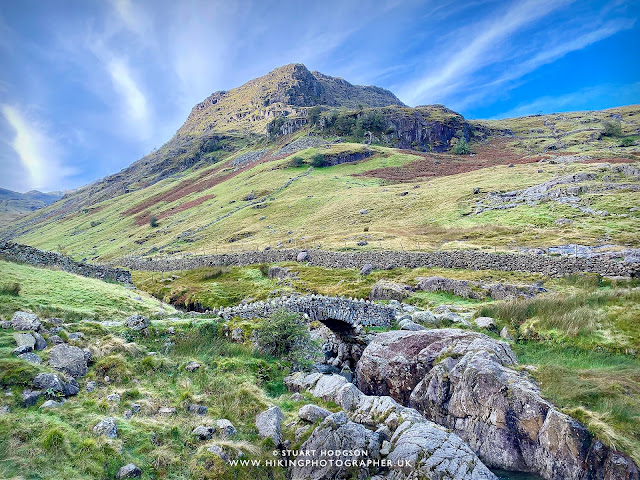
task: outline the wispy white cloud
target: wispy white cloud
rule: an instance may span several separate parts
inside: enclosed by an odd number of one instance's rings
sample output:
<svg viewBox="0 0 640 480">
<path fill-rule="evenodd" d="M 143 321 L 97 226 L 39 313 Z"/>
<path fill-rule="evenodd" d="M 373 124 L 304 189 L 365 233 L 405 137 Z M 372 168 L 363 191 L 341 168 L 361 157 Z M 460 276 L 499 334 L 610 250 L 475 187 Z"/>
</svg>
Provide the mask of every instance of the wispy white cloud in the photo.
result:
<svg viewBox="0 0 640 480">
<path fill-rule="evenodd" d="M 510 36 L 562 6 L 567 5 L 571 0 L 561 0 L 542 2 L 531 0 L 517 2 L 504 12 L 499 12 L 491 18 L 472 28 L 465 26 L 456 32 L 459 40 L 442 54 L 443 63 L 433 62 L 428 73 L 405 87 L 400 96 L 411 104 L 436 96 L 441 96 L 453 90 L 464 78 L 489 64 L 502 59 L 497 54 L 502 43 Z M 466 34 L 464 30 L 472 30 L 472 35 Z"/>
<path fill-rule="evenodd" d="M 13 138 L 6 141 L 16 153 L 23 168 L 28 174 L 29 178 L 24 180 L 17 187 L 47 190 L 60 189 L 67 177 L 75 173 L 73 169 L 68 168 L 63 164 L 60 146 L 47 134 L 41 124 L 31 119 L 16 107 L 4 104 L 0 109 L 6 121 L 14 132 Z"/>
<path fill-rule="evenodd" d="M 105 66 L 116 90 L 121 96 L 125 105 L 125 110 L 129 119 L 148 130 L 149 116 L 148 103 L 145 96 L 136 82 L 129 67 L 123 59 L 119 58 L 114 58 Z"/>
</svg>

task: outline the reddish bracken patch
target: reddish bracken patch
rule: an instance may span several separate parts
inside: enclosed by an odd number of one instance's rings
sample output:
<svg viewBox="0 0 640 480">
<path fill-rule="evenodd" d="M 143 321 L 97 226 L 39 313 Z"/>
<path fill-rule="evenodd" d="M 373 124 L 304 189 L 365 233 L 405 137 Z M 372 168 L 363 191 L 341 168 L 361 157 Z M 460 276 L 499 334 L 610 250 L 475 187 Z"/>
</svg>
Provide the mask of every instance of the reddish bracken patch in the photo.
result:
<svg viewBox="0 0 640 480">
<path fill-rule="evenodd" d="M 411 150 L 402 150 L 402 152 L 422 157 L 421 159 L 409 163 L 400 167 L 390 167 L 380 168 L 354 175 L 374 177 L 397 182 L 409 182 L 422 177 L 440 177 L 458 174 L 498 165 L 534 163 L 546 158 L 542 156 L 528 157 L 518 153 L 505 146 L 503 142 L 494 141 L 488 144 L 477 147 L 475 154 L 462 156 L 447 154 L 437 154 L 416 152 Z"/>
<path fill-rule="evenodd" d="M 170 208 L 166 210 L 155 215 L 156 219 L 161 219 L 186 210 L 199 205 L 215 197 L 212 193 L 187 202 L 181 204 L 175 207 Z M 137 215 L 135 218 L 135 224 L 139 226 L 143 225 L 149 222 L 152 215 L 147 211 Z"/>
</svg>

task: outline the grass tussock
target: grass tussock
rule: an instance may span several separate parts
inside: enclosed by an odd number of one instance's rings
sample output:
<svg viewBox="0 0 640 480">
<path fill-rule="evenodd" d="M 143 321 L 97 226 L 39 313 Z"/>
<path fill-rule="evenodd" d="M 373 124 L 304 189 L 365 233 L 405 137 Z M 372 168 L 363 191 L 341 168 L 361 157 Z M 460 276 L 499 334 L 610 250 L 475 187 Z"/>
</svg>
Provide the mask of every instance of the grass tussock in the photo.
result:
<svg viewBox="0 0 640 480">
<path fill-rule="evenodd" d="M 10 283 L 6 283 L 0 284 L 0 295 L 14 296 L 18 296 L 20 292 L 21 288 L 20 284 L 16 282 L 12 282 Z"/>
</svg>

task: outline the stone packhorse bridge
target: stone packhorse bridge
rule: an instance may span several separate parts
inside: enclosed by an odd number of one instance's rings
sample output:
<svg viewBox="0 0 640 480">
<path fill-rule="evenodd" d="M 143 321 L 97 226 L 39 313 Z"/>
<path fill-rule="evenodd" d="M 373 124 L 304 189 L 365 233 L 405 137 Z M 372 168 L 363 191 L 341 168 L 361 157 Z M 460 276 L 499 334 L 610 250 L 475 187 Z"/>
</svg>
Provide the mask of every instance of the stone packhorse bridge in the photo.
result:
<svg viewBox="0 0 640 480">
<path fill-rule="evenodd" d="M 226 320 L 236 317 L 247 319 L 268 317 L 277 310 L 283 309 L 302 314 L 311 321 L 321 321 L 333 329 L 347 328 L 353 328 L 357 326 L 389 326 L 394 321 L 396 312 L 393 307 L 374 303 L 367 300 L 317 295 L 308 295 L 304 296 L 280 297 L 275 299 L 213 310 L 213 313 L 219 315 Z"/>
</svg>

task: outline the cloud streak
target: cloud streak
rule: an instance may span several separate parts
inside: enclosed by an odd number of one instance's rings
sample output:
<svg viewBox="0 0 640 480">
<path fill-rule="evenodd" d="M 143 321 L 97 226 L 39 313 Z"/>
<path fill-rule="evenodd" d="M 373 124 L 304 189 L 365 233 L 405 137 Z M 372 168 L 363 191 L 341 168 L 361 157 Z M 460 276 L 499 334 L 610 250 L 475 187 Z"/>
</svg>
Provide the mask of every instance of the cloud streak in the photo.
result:
<svg viewBox="0 0 640 480">
<path fill-rule="evenodd" d="M 58 189 L 65 184 L 67 177 L 75 172 L 62 164 L 60 148 L 43 130 L 41 125 L 32 121 L 17 108 L 7 105 L 2 105 L 0 109 L 6 121 L 14 131 L 13 139 L 6 141 L 15 151 L 22 166 L 29 176 L 29 181 L 23 183 L 31 188 L 41 189 L 45 191 Z"/>
</svg>

